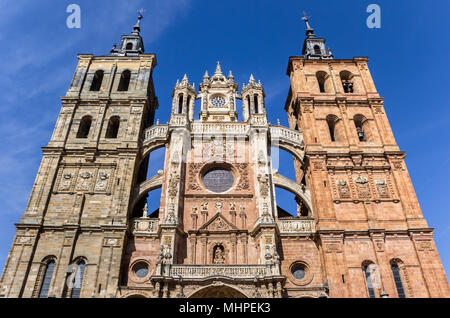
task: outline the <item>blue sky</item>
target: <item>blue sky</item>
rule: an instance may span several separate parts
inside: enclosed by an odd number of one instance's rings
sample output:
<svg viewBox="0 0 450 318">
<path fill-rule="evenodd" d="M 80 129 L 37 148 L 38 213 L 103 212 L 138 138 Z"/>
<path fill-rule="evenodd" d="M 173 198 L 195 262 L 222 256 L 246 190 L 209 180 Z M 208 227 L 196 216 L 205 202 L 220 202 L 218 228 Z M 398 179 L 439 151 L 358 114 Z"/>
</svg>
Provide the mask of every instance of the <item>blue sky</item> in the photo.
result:
<svg viewBox="0 0 450 318">
<path fill-rule="evenodd" d="M 247 81 L 251 73 L 264 84 L 270 123 L 276 123 L 278 117 L 283 125 L 288 125 L 283 109 L 289 86 L 289 79 L 285 74 L 289 56 L 300 55 L 304 36 L 304 24 L 300 19 L 300 12 L 306 10 L 311 17 L 310 21 L 317 35 L 325 37 L 336 58 L 351 58 L 355 56 L 369 56 L 371 72 L 380 95 L 385 98 L 385 108 L 397 142 L 407 154 L 406 162 L 424 214 L 430 226 L 436 228 L 435 235 L 438 250 L 447 272 L 450 268 L 450 206 L 448 202 L 450 191 L 447 182 L 450 178 L 450 157 L 449 138 L 450 110 L 447 96 L 450 42 L 448 35 L 450 2 L 446 0 L 422 1 L 387 0 L 307 1 L 233 1 L 168 0 L 160 1 L 129 0 L 125 1 L 44 1 L 2 0 L 0 4 L 0 41 L 4 44 L 0 54 L 0 141 L 2 148 L 0 155 L 0 252 L 0 269 L 4 265 L 15 231 L 13 224 L 19 221 L 27 202 L 41 158 L 41 147 L 48 143 L 61 105 L 59 97 L 64 95 L 69 86 L 77 62 L 76 53 L 107 54 L 114 43 L 119 43 L 121 34 L 128 34 L 136 20 L 136 10 L 142 7 L 146 10 L 142 24 L 142 31 L 146 52 L 157 53 L 158 65 L 153 75 L 160 106 L 156 116 L 166 123 L 169 115 L 170 95 L 176 80 L 187 73 L 191 82 L 199 83 L 205 70 L 214 71 L 216 61 L 220 59 L 224 73 L 231 69 L 239 85 Z M 81 6 L 81 29 L 67 29 L 66 24 L 66 8 L 71 2 Z M 367 29 L 366 24 L 366 8 L 371 2 L 381 6 L 381 29 Z M 281 167 L 280 172 L 290 175 L 293 168 L 288 164 Z M 282 155 L 282 163 L 290 156 Z"/>
</svg>

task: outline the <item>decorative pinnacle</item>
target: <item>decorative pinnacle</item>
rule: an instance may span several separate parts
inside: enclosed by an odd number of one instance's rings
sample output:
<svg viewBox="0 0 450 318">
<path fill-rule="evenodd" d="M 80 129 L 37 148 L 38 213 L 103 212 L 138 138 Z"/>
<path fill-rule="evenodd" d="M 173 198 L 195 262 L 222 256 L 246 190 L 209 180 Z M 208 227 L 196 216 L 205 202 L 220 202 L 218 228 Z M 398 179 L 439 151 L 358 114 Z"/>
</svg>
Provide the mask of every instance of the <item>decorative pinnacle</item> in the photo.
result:
<svg viewBox="0 0 450 318">
<path fill-rule="evenodd" d="M 249 83 L 255 83 L 255 80 L 253 74 L 250 75 Z"/>
<path fill-rule="evenodd" d="M 217 63 L 215 74 L 222 74 L 220 63 L 218 60 Z"/>
<path fill-rule="evenodd" d="M 183 78 L 182 79 L 182 83 L 184 83 L 188 82 L 188 78 L 186 73 L 185 73 Z"/>
<path fill-rule="evenodd" d="M 206 70 L 204 75 L 203 78 L 209 78 L 209 75 L 207 70 Z"/>
<path fill-rule="evenodd" d="M 233 79 L 234 77 L 231 70 L 230 70 L 228 75 L 228 79 Z"/>
</svg>

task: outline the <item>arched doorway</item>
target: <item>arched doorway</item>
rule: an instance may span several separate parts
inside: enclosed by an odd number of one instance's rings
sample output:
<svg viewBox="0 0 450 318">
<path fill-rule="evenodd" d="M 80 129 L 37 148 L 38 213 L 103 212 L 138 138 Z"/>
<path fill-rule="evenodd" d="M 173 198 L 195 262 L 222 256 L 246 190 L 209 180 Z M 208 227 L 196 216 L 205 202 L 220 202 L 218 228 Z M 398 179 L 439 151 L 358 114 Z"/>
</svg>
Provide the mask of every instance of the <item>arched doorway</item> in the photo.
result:
<svg viewBox="0 0 450 318">
<path fill-rule="evenodd" d="M 190 298 L 247 298 L 244 294 L 237 290 L 228 286 L 211 286 L 202 289 L 196 292 L 189 297 Z"/>
</svg>

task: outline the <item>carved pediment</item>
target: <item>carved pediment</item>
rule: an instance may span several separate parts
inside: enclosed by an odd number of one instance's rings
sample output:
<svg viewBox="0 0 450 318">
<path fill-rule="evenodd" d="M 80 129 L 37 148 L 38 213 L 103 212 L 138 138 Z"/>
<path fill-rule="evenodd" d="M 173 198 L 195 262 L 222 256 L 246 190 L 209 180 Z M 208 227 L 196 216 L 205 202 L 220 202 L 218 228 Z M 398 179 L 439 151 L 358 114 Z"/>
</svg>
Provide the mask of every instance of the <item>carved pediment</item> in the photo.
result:
<svg viewBox="0 0 450 318">
<path fill-rule="evenodd" d="M 236 226 L 235 226 L 230 222 L 220 213 L 216 213 L 213 217 L 200 227 L 199 230 L 206 230 L 211 232 L 216 231 L 224 231 L 237 230 Z"/>
</svg>

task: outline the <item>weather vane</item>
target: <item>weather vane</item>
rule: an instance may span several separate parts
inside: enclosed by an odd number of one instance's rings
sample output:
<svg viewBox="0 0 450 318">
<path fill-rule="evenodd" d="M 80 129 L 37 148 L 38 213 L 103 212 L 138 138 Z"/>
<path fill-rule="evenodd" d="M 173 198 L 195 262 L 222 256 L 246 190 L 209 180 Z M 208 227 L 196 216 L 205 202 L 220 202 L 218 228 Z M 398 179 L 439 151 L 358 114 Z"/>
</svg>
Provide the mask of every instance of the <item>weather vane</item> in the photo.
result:
<svg viewBox="0 0 450 318">
<path fill-rule="evenodd" d="M 139 14 L 140 18 L 143 18 L 143 13 L 146 11 L 142 8 L 137 11 Z"/>
<path fill-rule="evenodd" d="M 308 15 L 307 17 L 307 12 L 305 11 L 302 12 L 303 14 L 302 20 L 307 21 L 308 21 L 309 17 Z"/>
</svg>

